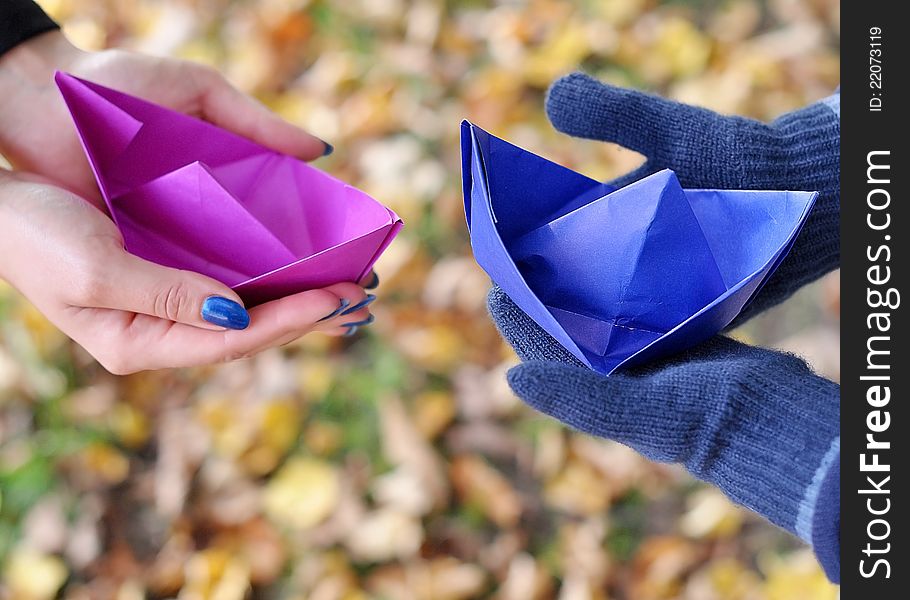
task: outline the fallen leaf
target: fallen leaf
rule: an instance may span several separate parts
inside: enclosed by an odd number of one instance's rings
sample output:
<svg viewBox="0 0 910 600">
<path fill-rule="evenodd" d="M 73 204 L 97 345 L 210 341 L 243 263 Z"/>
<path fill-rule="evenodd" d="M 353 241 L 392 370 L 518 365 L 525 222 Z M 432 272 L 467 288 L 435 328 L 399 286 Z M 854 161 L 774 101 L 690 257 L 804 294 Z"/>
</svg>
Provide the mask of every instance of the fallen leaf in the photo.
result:
<svg viewBox="0 0 910 600">
<path fill-rule="evenodd" d="M 313 458 L 301 457 L 293 457 L 286 462 L 269 481 L 265 489 L 263 501 L 266 514 L 277 523 L 296 529 L 306 529 L 314 526 L 326 519 L 333 511 L 337 503 L 339 491 L 339 477 L 335 469 L 330 463 Z"/>
<path fill-rule="evenodd" d="M 419 550 L 424 538 L 420 520 L 412 515 L 390 508 L 380 508 L 364 517 L 357 527 L 351 531 L 345 544 L 354 560 L 365 562 L 381 562 L 394 559 L 403 560 L 413 557 Z"/>
<path fill-rule="evenodd" d="M 54 598 L 67 577 L 68 573 L 66 566 L 60 558 L 23 547 L 19 547 L 13 550 L 4 569 L 4 581 L 15 600 L 50 600 Z"/>
<path fill-rule="evenodd" d="M 245 561 L 223 549 L 211 548 L 194 554 L 185 565 L 185 583 L 177 597 L 180 600 L 244 600 L 250 588 L 249 568 Z"/>
<path fill-rule="evenodd" d="M 433 506 L 441 506 L 448 498 L 448 483 L 445 477 L 445 465 L 436 451 L 419 432 L 406 410 L 404 404 L 397 398 L 389 396 L 379 400 L 379 410 L 383 452 L 389 462 L 407 468 L 410 475 L 419 479 L 420 485 L 432 499 Z"/>
<path fill-rule="evenodd" d="M 483 514 L 497 525 L 504 528 L 517 526 L 522 513 L 522 501 L 507 479 L 498 472 L 479 456 L 465 455 L 454 458 L 450 468 L 450 476 L 454 487 L 462 503 L 477 506 Z"/>
<path fill-rule="evenodd" d="M 741 509 L 735 505 L 718 490 L 714 488 L 703 488 L 692 494 L 688 499 L 688 510 L 679 521 L 680 530 L 686 535 L 693 538 L 728 538 L 736 535 L 742 526 L 743 520 L 743 514 Z"/>
</svg>

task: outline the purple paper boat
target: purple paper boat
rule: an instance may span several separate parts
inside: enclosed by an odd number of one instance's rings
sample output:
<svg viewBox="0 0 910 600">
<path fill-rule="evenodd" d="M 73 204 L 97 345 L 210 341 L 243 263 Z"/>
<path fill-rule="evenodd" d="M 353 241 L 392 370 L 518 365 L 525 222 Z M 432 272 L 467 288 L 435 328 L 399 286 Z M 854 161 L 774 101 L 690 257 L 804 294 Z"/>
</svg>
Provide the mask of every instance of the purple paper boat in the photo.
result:
<svg viewBox="0 0 910 600">
<path fill-rule="evenodd" d="M 682 189 L 673 171 L 663 170 L 617 190 L 494 137 L 467 121 L 462 124 L 462 158 L 465 207 L 473 252 L 478 263 L 524 312 L 585 365 L 604 374 L 664 357 L 708 339 L 730 324 L 766 282 L 790 250 L 817 197 L 817 192 L 706 190 Z"/>
<path fill-rule="evenodd" d="M 130 253 L 163 265 L 203 273 L 232 287 L 249 306 L 310 289 L 363 278 L 403 225 L 396 214 L 363 192 L 295 158 L 274 151 L 203 121 L 58 71 L 55 79 L 69 110 L 103 197 Z"/>
</svg>

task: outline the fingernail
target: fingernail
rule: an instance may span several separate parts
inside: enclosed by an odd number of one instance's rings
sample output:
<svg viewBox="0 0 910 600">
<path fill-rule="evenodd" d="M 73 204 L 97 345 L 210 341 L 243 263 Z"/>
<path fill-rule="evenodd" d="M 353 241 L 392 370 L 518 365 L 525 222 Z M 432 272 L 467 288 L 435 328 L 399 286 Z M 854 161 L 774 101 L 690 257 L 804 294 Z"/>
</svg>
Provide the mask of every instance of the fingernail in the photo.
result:
<svg viewBox="0 0 910 600">
<path fill-rule="evenodd" d="M 322 156 L 327 156 L 331 155 L 334 151 L 334 146 L 326 141 L 322 140 L 325 146 L 325 148 Z"/>
<path fill-rule="evenodd" d="M 342 311 L 350 305 L 350 301 L 347 299 L 341 299 L 340 302 L 339 307 L 332 312 L 316 322 L 320 322 L 328 320 L 342 313 Z"/>
<path fill-rule="evenodd" d="M 352 326 L 350 327 L 349 327 L 348 331 L 343 334 L 343 337 L 351 337 L 356 334 L 359 328 L 356 326 Z"/>
<path fill-rule="evenodd" d="M 361 326 L 365 326 L 370 324 L 375 321 L 375 315 L 371 315 L 366 319 L 361 321 L 343 324 L 342 326 L 347 327 L 357 328 Z"/>
<path fill-rule="evenodd" d="M 341 315 L 345 315 L 353 313 L 367 306 L 376 300 L 376 296 L 372 294 L 368 294 L 364 300 L 342 312 Z"/>
<path fill-rule="evenodd" d="M 210 323 L 235 330 L 242 330 L 247 328 L 250 323 L 250 316 L 246 309 L 238 303 L 225 297 L 215 296 L 210 296 L 204 302 L 201 311 L 201 315 L 204 320 Z"/>
<path fill-rule="evenodd" d="M 370 283 L 364 286 L 364 288 L 369 290 L 377 288 L 380 282 L 378 274 L 373 270 L 373 277 Z"/>
</svg>

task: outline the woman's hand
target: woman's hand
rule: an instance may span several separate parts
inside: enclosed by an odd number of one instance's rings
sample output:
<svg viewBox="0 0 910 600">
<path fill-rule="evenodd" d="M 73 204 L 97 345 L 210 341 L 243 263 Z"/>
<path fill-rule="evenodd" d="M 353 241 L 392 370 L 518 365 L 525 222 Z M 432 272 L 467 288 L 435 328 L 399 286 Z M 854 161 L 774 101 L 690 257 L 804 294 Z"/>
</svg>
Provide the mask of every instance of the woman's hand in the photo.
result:
<svg viewBox="0 0 910 600">
<path fill-rule="evenodd" d="M 288 297 L 245 310 L 236 294 L 221 283 L 196 273 L 162 267 L 127 253 L 117 228 L 107 216 L 87 202 L 39 177 L 0 170 L 0 277 L 10 282 L 59 328 L 93 355 L 106 369 L 116 374 L 126 374 L 143 370 L 200 365 L 248 357 L 270 347 L 286 344 L 314 330 L 338 336 L 353 330 L 343 325 L 368 321 L 370 297 L 357 284 L 345 283 Z"/>
<path fill-rule="evenodd" d="M 255 100 L 235 89 L 215 70 L 201 65 L 169 58 L 152 57 L 118 50 L 83 52 L 68 42 L 59 31 L 53 31 L 29 40 L 0 57 L 0 151 L 18 169 L 44 176 L 103 208 L 103 204 L 87 161 L 84 157 L 72 121 L 53 80 L 54 70 L 60 70 L 144 98 L 186 114 L 197 116 L 275 150 L 306 160 L 312 160 L 331 151 L 331 146 L 276 116 Z"/>
<path fill-rule="evenodd" d="M 579 431 L 625 444 L 653 461 L 683 464 L 693 475 L 720 488 L 731 500 L 752 510 L 811 544 L 831 581 L 839 582 L 839 537 L 840 391 L 838 385 L 817 375 L 797 356 L 746 345 L 720 335 L 668 358 L 604 376 L 583 365 L 518 307 L 501 289 L 494 287 L 487 301 L 497 327 L 523 361 L 508 372 L 509 387 L 529 406 Z"/>
</svg>

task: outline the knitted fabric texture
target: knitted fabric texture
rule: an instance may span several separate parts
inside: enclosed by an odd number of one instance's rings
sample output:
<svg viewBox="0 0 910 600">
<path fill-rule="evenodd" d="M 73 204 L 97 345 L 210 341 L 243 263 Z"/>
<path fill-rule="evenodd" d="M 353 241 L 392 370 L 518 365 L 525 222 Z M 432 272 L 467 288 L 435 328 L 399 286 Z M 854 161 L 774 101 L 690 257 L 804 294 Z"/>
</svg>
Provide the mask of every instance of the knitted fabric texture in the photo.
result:
<svg viewBox="0 0 910 600">
<path fill-rule="evenodd" d="M 509 372 L 509 384 L 529 405 L 581 431 L 628 445 L 654 461 L 684 464 L 694 476 L 720 487 L 731 499 L 765 516 L 773 523 L 795 534 L 795 519 L 804 494 L 829 447 L 838 434 L 839 411 L 837 385 L 811 373 L 804 362 L 793 356 L 748 346 L 721 337 L 660 367 L 605 378 L 589 369 L 548 362 L 529 362 Z"/>
<path fill-rule="evenodd" d="M 682 463 L 695 476 L 717 486 L 732 499 L 811 544 L 830 579 L 839 581 L 839 387 L 815 374 L 796 356 L 748 346 L 720 336 L 667 360 L 604 377 L 588 369 L 528 317 L 495 285 L 489 296 L 489 309 L 499 330 L 524 362 L 509 372 L 510 387 L 529 405 L 579 430 L 626 444 L 652 460 Z M 611 183 L 620 187 L 663 168 L 672 168 L 685 188 L 804 190 L 821 193 L 788 257 L 733 325 L 787 298 L 800 287 L 839 266 L 839 99 L 837 95 L 766 124 L 739 117 L 728 117 L 647 94 L 609 86 L 579 73 L 556 82 L 548 94 L 547 113 L 557 130 L 576 136 L 618 143 L 646 156 L 645 165 Z"/>
<path fill-rule="evenodd" d="M 769 124 L 737 116 L 723 116 L 708 110 L 668 100 L 657 96 L 604 84 L 584 74 L 576 73 L 558 80 L 549 90 L 546 107 L 549 119 L 557 130 L 578 137 L 613 142 L 643 154 L 647 159 L 642 167 L 610 183 L 620 187 L 666 167 L 674 170 L 682 186 L 688 188 L 818 191 L 820 195 L 803 229 L 789 254 L 758 295 L 735 321 L 734 326 L 757 313 L 786 299 L 802 286 L 839 266 L 839 147 L 840 133 L 839 117 L 831 103 L 839 104 L 839 92 L 833 97 L 785 115 Z"/>
<path fill-rule="evenodd" d="M 518 396 L 530 406 L 580 431 L 626 444 L 654 461 L 682 463 L 695 476 L 720 488 L 730 498 L 811 544 L 831 581 L 839 581 L 839 490 L 836 485 L 840 454 L 830 452 L 839 442 L 839 386 L 812 373 L 806 364 L 796 356 L 745 345 L 721 336 L 671 359 L 605 377 L 583 366 L 514 304 L 498 287 L 490 292 L 489 308 L 501 333 L 525 362 L 509 371 L 509 384 Z M 798 526 L 800 516 L 809 523 L 805 529 Z"/>
</svg>

